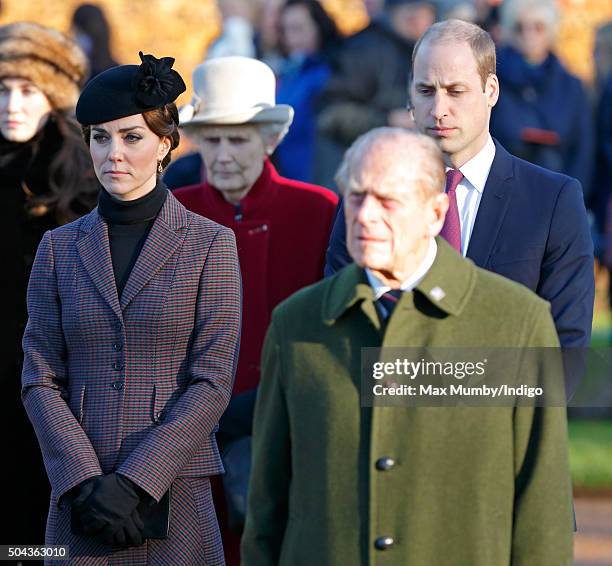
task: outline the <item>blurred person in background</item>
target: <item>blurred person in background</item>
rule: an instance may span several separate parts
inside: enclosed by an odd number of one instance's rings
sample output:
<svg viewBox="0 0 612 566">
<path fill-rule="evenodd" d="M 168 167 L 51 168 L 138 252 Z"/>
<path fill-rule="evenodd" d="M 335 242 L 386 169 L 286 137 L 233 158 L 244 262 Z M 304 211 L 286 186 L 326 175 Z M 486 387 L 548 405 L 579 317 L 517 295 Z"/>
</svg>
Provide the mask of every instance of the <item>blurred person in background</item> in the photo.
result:
<svg viewBox="0 0 612 566">
<path fill-rule="evenodd" d="M 315 159 L 314 181 L 333 188 L 335 173 L 344 152 L 358 136 L 376 127 L 388 125 L 392 126 L 411 127 L 413 123 L 407 108 L 408 98 L 408 83 L 411 67 L 411 56 L 416 41 L 421 35 L 436 19 L 436 7 L 432 0 L 386 0 L 384 7 L 365 29 L 348 39 L 333 60 L 333 72 L 327 86 L 322 93 L 317 120 L 318 135 Z"/>
<path fill-rule="evenodd" d="M 206 60 L 219 57 L 233 56 L 256 57 L 254 22 L 257 20 L 258 2 L 251 0 L 218 0 L 218 6 L 222 19 L 220 34 L 207 49 Z"/>
<path fill-rule="evenodd" d="M 372 20 L 378 17 L 384 10 L 385 0 L 364 0 L 363 4 L 369 19 Z"/>
<path fill-rule="evenodd" d="M 475 23 L 478 17 L 478 13 L 476 7 L 472 1 L 457 1 L 453 0 L 450 2 L 444 2 L 443 7 L 439 7 L 439 11 L 441 19 L 457 19 L 470 22 Z"/>
<path fill-rule="evenodd" d="M 608 22 L 596 31 L 594 50 L 595 72 L 595 86 L 594 91 L 596 134 L 596 150 L 595 171 L 593 183 L 593 190 L 590 201 L 590 207 L 595 217 L 597 234 L 596 239 L 597 244 L 596 249 L 602 263 L 608 270 L 612 271 L 612 193 L 612 23 Z M 610 280 L 609 300 L 612 305 L 612 276 Z"/>
<path fill-rule="evenodd" d="M 327 13 L 318 0 L 288 0 L 282 9 L 280 17 L 281 45 L 287 57 L 280 71 L 278 81 L 277 102 L 292 106 L 296 112 L 291 128 L 276 151 L 277 163 L 281 174 L 289 178 L 311 183 L 313 177 L 314 151 L 316 128 L 315 102 L 328 81 L 331 72 L 329 60 L 338 46 L 339 36 L 335 23 Z"/>
<path fill-rule="evenodd" d="M 564 173 L 579 180 L 586 196 L 591 189 L 594 149 L 594 133 L 589 101 L 580 80 L 567 71 L 553 52 L 559 16 L 554 0 L 507 0 L 502 4 L 501 18 L 509 43 L 498 50 L 498 61 L 497 72 L 500 84 L 501 94 L 491 118 L 491 134 L 514 155 L 551 170 Z"/>
<path fill-rule="evenodd" d="M 502 35 L 500 23 L 500 12 L 499 8 L 502 0 L 473 0 L 472 3 L 476 11 L 476 19 L 475 23 L 490 34 L 494 42 L 497 44 L 499 43 Z"/>
<path fill-rule="evenodd" d="M 257 60 L 239 57 L 228 57 L 208 61 L 196 68 L 193 75 L 194 97 L 199 100 L 191 119 L 183 124 L 183 128 L 200 145 L 207 172 L 207 183 L 175 190 L 174 194 L 187 208 L 232 229 L 236 237 L 243 284 L 243 319 L 240 352 L 232 400 L 221 421 L 218 437 L 221 445 L 226 473 L 214 489 L 216 507 L 221 525 L 226 561 L 231 566 L 239 565 L 239 542 L 245 514 L 246 490 L 250 467 L 251 426 L 256 392 L 260 377 L 260 358 L 263 341 L 274 307 L 288 296 L 322 277 L 327 243 L 337 202 L 337 196 L 328 189 L 281 177 L 268 158 L 290 127 L 293 116 L 293 108 L 275 102 L 275 78 L 271 69 Z"/>
<path fill-rule="evenodd" d="M 272 68 L 275 74 L 277 74 L 283 62 L 283 57 L 280 46 L 280 26 L 279 22 L 281 9 L 284 4 L 284 0 L 262 0 L 262 4 L 261 8 L 255 36 L 255 41 L 257 53 L 257 58 Z"/>
<path fill-rule="evenodd" d="M 117 61 L 113 58 L 110 45 L 111 41 L 111 30 L 103 10 L 99 6 L 92 4 L 81 4 L 74 12 L 71 25 L 71 34 L 86 54 L 89 60 L 90 70 L 90 79 L 107 69 L 117 65 Z"/>
<path fill-rule="evenodd" d="M 2 413 L 10 425 L 10 434 L 5 434 L 5 453 L 8 459 L 2 475 L 10 488 L 6 490 L 4 507 L 10 515 L 4 523 L 2 544 L 43 544 L 49 489 L 38 446 L 20 402 L 20 377 L 22 362 L 21 338 L 27 321 L 26 298 L 27 283 L 37 247 L 44 233 L 89 211 L 95 204 L 98 188 L 87 152 L 72 116 L 79 92 L 87 74 L 87 58 L 77 44 L 58 31 L 32 23 L 16 23 L 0 27 L 0 239 L 3 261 L 0 283 L 3 339 L 0 348 L 0 374 L 3 386 Z"/>
</svg>

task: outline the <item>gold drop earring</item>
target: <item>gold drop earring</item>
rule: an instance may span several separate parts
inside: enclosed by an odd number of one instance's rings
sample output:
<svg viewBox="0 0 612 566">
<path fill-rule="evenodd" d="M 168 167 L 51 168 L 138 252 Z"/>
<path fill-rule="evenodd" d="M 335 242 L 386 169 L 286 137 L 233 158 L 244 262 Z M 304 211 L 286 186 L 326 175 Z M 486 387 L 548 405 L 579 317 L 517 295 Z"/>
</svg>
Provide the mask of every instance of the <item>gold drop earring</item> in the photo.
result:
<svg viewBox="0 0 612 566">
<path fill-rule="evenodd" d="M 163 169 L 162 166 L 161 161 L 158 161 L 158 166 L 157 170 L 159 174 L 161 174 L 163 173 Z"/>
</svg>

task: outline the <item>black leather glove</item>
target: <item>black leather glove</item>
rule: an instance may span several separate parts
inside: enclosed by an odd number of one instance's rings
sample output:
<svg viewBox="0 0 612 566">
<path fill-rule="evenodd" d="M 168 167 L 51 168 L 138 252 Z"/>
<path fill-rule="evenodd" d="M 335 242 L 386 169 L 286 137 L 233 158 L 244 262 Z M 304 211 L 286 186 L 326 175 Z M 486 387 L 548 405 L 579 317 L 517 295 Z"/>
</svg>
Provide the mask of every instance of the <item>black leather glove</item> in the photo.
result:
<svg viewBox="0 0 612 566">
<path fill-rule="evenodd" d="M 60 499 L 59 504 L 61 508 L 67 507 L 76 502 L 81 503 L 91 494 L 97 481 L 100 476 L 94 476 L 85 480 L 64 494 Z"/>
<path fill-rule="evenodd" d="M 84 535 L 95 536 L 100 540 L 108 544 L 132 545 L 142 543 L 141 531 L 142 523 L 136 509 L 140 501 L 140 495 L 137 486 L 127 478 L 119 474 L 112 473 L 108 475 L 97 477 L 89 496 L 83 497 L 77 497 L 73 503 L 73 508 Z"/>
<path fill-rule="evenodd" d="M 97 540 L 110 545 L 127 547 L 132 546 L 139 545 L 143 543 L 142 531 L 144 526 L 137 509 L 134 509 L 129 517 L 119 520 L 112 525 L 105 528 L 96 536 Z"/>
</svg>

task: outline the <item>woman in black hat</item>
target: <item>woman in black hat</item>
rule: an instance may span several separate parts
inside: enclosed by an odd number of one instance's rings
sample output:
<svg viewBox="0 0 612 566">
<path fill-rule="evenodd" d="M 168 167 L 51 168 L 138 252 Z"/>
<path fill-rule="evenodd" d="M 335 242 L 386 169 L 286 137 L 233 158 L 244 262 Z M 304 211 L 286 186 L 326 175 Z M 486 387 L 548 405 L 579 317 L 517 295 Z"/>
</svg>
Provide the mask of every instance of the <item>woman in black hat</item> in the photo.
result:
<svg viewBox="0 0 612 566">
<path fill-rule="evenodd" d="M 29 319 L 24 339 L 23 401 L 38 437 L 52 488 L 46 543 L 70 546 L 70 559 L 81 558 L 92 564 L 122 563 L 137 564 L 223 564 L 223 555 L 208 478 L 223 471 L 213 432 L 229 400 L 237 356 L 241 302 L 239 269 L 233 232 L 187 210 L 170 194 L 159 178 L 179 140 L 177 111 L 174 101 L 186 88 L 171 59 L 141 54 L 142 64 L 116 67 L 97 75 L 81 93 L 76 113 L 89 147 L 95 171 L 102 187 L 97 209 L 81 219 L 44 235 L 35 260 L 28 292 Z"/>
</svg>

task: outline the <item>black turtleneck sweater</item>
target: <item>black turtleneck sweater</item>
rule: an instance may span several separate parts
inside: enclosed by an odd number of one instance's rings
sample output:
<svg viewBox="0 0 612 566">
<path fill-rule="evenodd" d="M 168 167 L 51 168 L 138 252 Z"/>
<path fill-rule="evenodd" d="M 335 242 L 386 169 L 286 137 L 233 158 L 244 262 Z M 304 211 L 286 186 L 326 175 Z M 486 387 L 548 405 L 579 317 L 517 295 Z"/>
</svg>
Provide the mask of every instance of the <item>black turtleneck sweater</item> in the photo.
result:
<svg viewBox="0 0 612 566">
<path fill-rule="evenodd" d="M 159 181 L 154 189 L 139 199 L 128 201 L 122 201 L 113 197 L 105 190 L 101 190 L 98 206 L 98 211 L 108 225 L 109 240 L 113 269 L 119 297 L 120 297 L 126 284 L 132 269 L 143 247 L 152 226 L 167 197 L 167 190 L 164 184 Z"/>
</svg>

